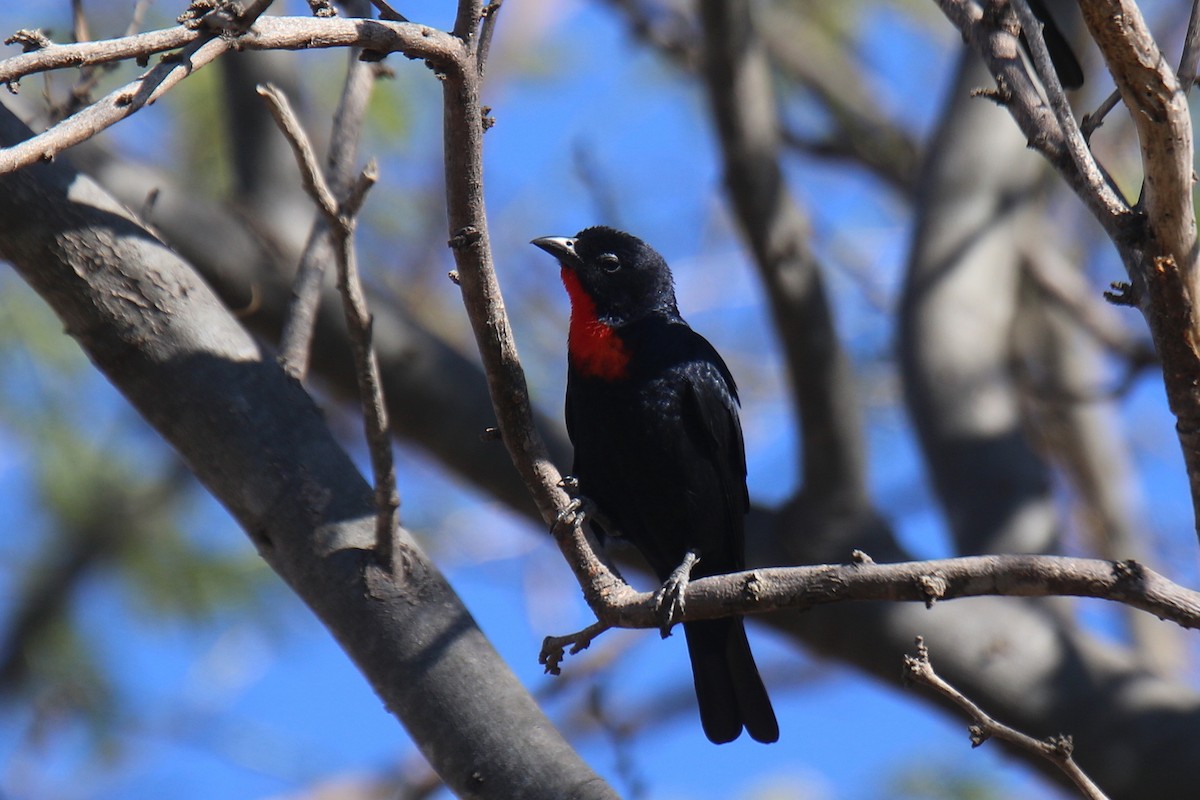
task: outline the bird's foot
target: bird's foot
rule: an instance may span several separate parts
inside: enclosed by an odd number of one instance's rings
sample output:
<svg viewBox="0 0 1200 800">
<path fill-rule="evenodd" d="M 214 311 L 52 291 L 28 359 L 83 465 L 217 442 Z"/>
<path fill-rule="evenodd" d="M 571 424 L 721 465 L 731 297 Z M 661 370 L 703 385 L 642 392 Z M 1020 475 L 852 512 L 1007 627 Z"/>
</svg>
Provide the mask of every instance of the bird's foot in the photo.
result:
<svg viewBox="0 0 1200 800">
<path fill-rule="evenodd" d="M 690 580 L 690 573 L 700 559 L 699 554 L 696 550 L 688 550 L 681 564 L 669 575 L 655 595 L 655 600 L 660 621 L 660 634 L 664 639 L 668 637 L 675 622 L 684 613 L 684 595 Z"/>
<path fill-rule="evenodd" d="M 593 531 L 601 538 L 621 538 L 622 534 L 620 530 L 591 499 L 581 493 L 578 479 L 574 476 L 568 475 L 562 477 L 557 485 L 571 498 L 571 502 L 560 512 L 556 520 L 556 525 L 568 522 L 572 524 L 576 522 L 575 515 L 577 515 L 579 524 L 591 520 Z"/>
<path fill-rule="evenodd" d="M 583 524 L 589 515 L 590 502 L 585 498 L 575 496 L 558 514 L 552 529 L 556 529 L 563 525 L 571 526 Z"/>
<path fill-rule="evenodd" d="M 594 505 L 590 500 L 579 493 L 579 480 L 574 476 L 567 475 L 562 477 L 557 485 L 572 499 L 558 514 L 553 527 L 556 528 L 562 525 L 582 525 L 594 510 Z"/>
</svg>

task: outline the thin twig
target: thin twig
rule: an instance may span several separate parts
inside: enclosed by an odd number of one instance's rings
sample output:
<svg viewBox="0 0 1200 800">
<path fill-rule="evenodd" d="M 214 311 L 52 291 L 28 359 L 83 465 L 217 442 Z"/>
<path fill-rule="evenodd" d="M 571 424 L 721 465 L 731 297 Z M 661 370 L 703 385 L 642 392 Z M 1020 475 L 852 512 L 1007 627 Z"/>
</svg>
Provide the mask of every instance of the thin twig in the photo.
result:
<svg viewBox="0 0 1200 800">
<path fill-rule="evenodd" d="M 975 3 L 968 0 L 936 0 L 943 13 L 951 20 L 970 44 L 980 52 L 996 80 L 997 90 L 988 94 L 1007 108 L 1032 147 L 1046 157 L 1114 240 L 1127 237 L 1129 227 L 1136 221 L 1126 201 L 1095 175 L 1083 175 L 1069 151 L 1064 130 L 1057 122 L 1054 112 L 1042 97 L 1023 62 L 1018 56 L 1019 50 L 1016 34 L 999 24 L 994 13 L 987 14 Z"/>
<path fill-rule="evenodd" d="M 1093 113 L 1083 115 L 1080 126 L 1085 142 L 1089 142 L 1092 135 L 1103 123 L 1106 116 L 1110 113 L 1120 100 L 1120 92 L 1115 88 Z"/>
<path fill-rule="evenodd" d="M 605 622 L 597 621 L 582 630 L 562 636 L 548 636 L 544 638 L 539 658 L 539 664 L 543 665 L 547 674 L 557 675 L 561 674 L 561 663 L 566 655 L 575 655 L 588 648 L 594 639 L 608 630 L 612 627 Z"/>
<path fill-rule="evenodd" d="M 1113 206 L 1123 203 L 1111 178 L 1094 157 L 1080 128 L 1076 122 L 1071 107 L 1050 56 L 1042 32 L 1043 25 L 1033 13 L 1026 0 L 1010 0 L 1010 5 L 1016 13 L 1021 26 L 1026 33 L 1026 39 L 1036 70 L 1062 134 L 1065 146 L 1077 169 L 1093 192 L 1102 198 L 1106 205 Z"/>
<path fill-rule="evenodd" d="M 125 36 L 131 36 L 135 35 L 142 25 L 146 11 L 153 0 L 136 0 L 129 24 L 126 29 Z"/>
<path fill-rule="evenodd" d="M 280 339 L 280 363 L 296 380 L 303 380 L 307 371 L 326 264 L 333 258 L 330 226 L 322 213 L 314 221 L 293 281 L 291 298 Z M 348 54 L 347 74 L 333 122 L 327 159 L 328 176 L 332 192 L 341 197 L 351 179 L 368 102 L 378 73 L 378 65 L 360 61 L 361 48 L 351 48 Z"/>
<path fill-rule="evenodd" d="M 1200 61 L 1200 0 L 1193 0 L 1188 27 L 1177 73 L 1180 81 L 1182 91 L 1186 94 L 1196 81 L 1198 65 Z"/>
<path fill-rule="evenodd" d="M 1034 738 L 1000 722 L 985 712 L 970 699 L 938 675 L 931 664 L 928 649 L 919 635 L 916 639 L 917 655 L 903 657 L 907 679 L 929 687 L 961 708 L 973 720 L 969 728 L 972 747 L 978 747 L 988 739 L 994 737 L 1048 760 L 1062 771 L 1088 800 L 1108 800 L 1106 796 L 1073 759 L 1073 742 L 1070 736 L 1060 735 L 1041 740 Z"/>
<path fill-rule="evenodd" d="M 47 44 L 43 47 L 0 61 L 0 83 L 13 84 L 22 77 L 41 72 L 64 68 L 103 64 L 135 58 L 147 58 L 151 55 L 185 46 L 205 36 L 205 31 L 181 26 L 101 41 L 70 44 Z"/>
<path fill-rule="evenodd" d="M 465 45 L 465 36 L 454 58 L 444 63 L 444 147 L 449 244 L 455 260 L 457 279 L 480 357 L 487 375 L 489 391 L 501 435 L 514 464 L 547 524 L 554 521 L 568 508 L 569 498 L 559 486 L 561 475 L 549 457 L 544 440 L 535 425 L 525 374 L 522 367 L 494 268 L 483 191 L 483 117 L 480 102 L 481 79 L 474 61 L 474 48 Z M 465 0 L 459 7 L 459 22 L 479 12 L 478 4 Z"/>
<path fill-rule="evenodd" d="M 231 49 L 278 50 L 358 46 L 381 54 L 395 51 L 439 65 L 457 57 L 461 43 L 448 34 L 419 24 L 336 18 L 329 19 L 266 17 L 256 20 L 250 30 L 222 28 L 215 31 L 207 29 L 198 34 L 185 28 L 147 34 L 142 49 L 131 50 L 128 40 L 119 50 L 120 56 L 105 48 L 93 48 L 84 56 L 74 49 L 65 62 L 54 45 L 0 62 L 0 83 L 11 83 L 21 76 L 54 68 L 152 55 L 165 41 L 189 43 L 179 54 L 166 56 L 161 63 L 140 78 L 116 90 L 86 108 L 37 135 L 10 147 L 0 148 L 0 175 L 40 161 L 48 160 L 69 147 L 86 140 L 158 99 L 185 78 Z M 247 15 L 260 12 L 271 0 L 256 0 Z"/>
<path fill-rule="evenodd" d="M 328 185 L 319 164 L 318 159 L 304 130 L 284 93 L 273 85 L 265 84 L 257 87 L 257 93 L 266 100 L 274 118 L 291 146 L 297 159 L 304 188 L 317 205 L 319 210 L 336 226 L 340 221 L 338 203 Z"/>
<path fill-rule="evenodd" d="M 396 11 L 384 0 L 371 0 L 372 5 L 376 7 L 380 13 L 380 18 L 383 20 L 398 22 L 408 22 L 409 20 L 403 15 Z"/>
<path fill-rule="evenodd" d="M 72 37 L 75 42 L 89 42 L 91 38 L 86 16 L 83 10 L 82 0 L 71 0 L 72 24 Z"/>
<path fill-rule="evenodd" d="M 85 66 L 80 69 L 79 78 L 71 89 L 69 98 L 64 108 L 55 110 L 59 118 L 68 116 L 90 102 L 91 93 L 98 83 L 101 75 L 100 71 L 94 66 Z M 72 18 L 72 37 L 75 42 L 80 43 L 91 41 L 90 31 L 86 15 L 83 9 L 82 0 L 72 0 L 71 4 Z"/>
<path fill-rule="evenodd" d="M 11 147 L 0 149 L 0 173 L 7 173 L 36 162 L 50 159 L 58 152 L 79 143 L 152 103 L 186 77 L 234 47 L 234 34 L 244 32 L 270 4 L 272 0 L 255 0 L 233 21 L 220 16 L 220 28 L 203 26 L 205 33 L 185 48 L 178 58 L 165 60 L 140 78 L 118 89 L 40 134 Z"/>
<path fill-rule="evenodd" d="M 476 50 L 476 59 L 478 74 L 482 77 L 485 73 L 487 60 L 499 10 L 504 0 L 491 0 L 481 13 L 483 17 Z"/>
<path fill-rule="evenodd" d="M 273 116 L 292 147 L 301 171 L 303 184 L 326 219 L 334 238 L 339 277 L 338 282 L 351 339 L 364 417 L 364 426 L 373 469 L 376 509 L 376 559 L 389 572 L 393 566 L 394 535 L 398 521 L 399 502 L 393 458 L 378 363 L 372 344 L 371 320 L 358 272 L 354 242 L 355 214 L 361 206 L 367 190 L 375 182 L 376 170 L 374 161 L 368 164 L 357 181 L 351 186 L 344 201 L 340 203 L 335 199 L 319 166 L 311 144 L 283 93 L 271 86 L 259 86 L 258 93 L 266 99 Z"/>
</svg>

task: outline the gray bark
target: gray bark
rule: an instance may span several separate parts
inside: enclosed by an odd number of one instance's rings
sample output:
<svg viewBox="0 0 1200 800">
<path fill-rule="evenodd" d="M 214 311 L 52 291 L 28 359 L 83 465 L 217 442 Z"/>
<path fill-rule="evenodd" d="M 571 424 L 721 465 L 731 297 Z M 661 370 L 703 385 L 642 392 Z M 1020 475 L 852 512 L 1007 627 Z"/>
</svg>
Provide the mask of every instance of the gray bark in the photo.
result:
<svg viewBox="0 0 1200 800">
<path fill-rule="evenodd" d="M 322 619 L 454 792 L 465 797 L 614 797 L 608 786 L 586 766 L 556 731 L 484 637 L 445 580 L 405 530 L 397 530 L 395 574 L 386 574 L 373 559 L 373 509 L 370 490 L 329 430 L 312 398 L 267 355 L 188 265 L 171 252 L 91 180 L 60 164 L 34 166 L 0 178 L 0 252 L 51 306 L 92 361 L 176 450 L 251 537 L 263 558 Z M 6 109 L 0 111 L 0 137 L 8 144 L 30 134 Z"/>
</svg>

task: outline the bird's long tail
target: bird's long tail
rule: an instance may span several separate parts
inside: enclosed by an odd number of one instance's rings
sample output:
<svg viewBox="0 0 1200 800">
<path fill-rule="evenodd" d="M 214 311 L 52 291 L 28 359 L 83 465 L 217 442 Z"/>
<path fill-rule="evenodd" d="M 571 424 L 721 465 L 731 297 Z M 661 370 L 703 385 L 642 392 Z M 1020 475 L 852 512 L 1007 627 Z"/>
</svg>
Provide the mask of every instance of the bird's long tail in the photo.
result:
<svg viewBox="0 0 1200 800">
<path fill-rule="evenodd" d="M 755 741 L 768 743 L 777 741 L 779 736 L 778 724 L 769 698 L 754 661 L 741 617 L 690 622 L 683 625 L 691 662 L 702 725 L 708 740 L 718 744 L 728 742 L 738 737 L 744 727 Z"/>
</svg>

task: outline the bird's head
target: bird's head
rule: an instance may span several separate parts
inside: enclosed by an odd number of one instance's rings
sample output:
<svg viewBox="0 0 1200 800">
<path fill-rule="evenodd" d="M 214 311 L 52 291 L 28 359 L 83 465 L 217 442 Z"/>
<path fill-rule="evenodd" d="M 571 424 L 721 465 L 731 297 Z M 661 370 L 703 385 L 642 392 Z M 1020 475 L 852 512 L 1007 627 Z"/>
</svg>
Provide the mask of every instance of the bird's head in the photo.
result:
<svg viewBox="0 0 1200 800">
<path fill-rule="evenodd" d="M 647 244 L 633 235 L 608 227 L 599 226 L 585 229 L 573 237 L 545 237 L 534 239 L 531 243 L 557 258 L 562 268 L 562 277 L 575 310 L 589 303 L 596 318 L 607 325 L 617 326 L 655 314 L 678 314 L 671 273 L 663 257 Z"/>
</svg>

